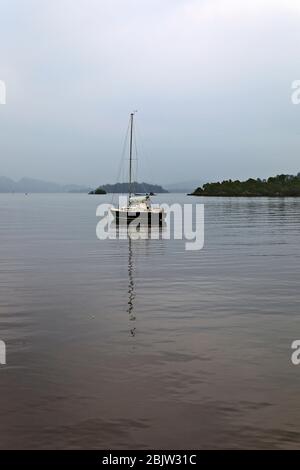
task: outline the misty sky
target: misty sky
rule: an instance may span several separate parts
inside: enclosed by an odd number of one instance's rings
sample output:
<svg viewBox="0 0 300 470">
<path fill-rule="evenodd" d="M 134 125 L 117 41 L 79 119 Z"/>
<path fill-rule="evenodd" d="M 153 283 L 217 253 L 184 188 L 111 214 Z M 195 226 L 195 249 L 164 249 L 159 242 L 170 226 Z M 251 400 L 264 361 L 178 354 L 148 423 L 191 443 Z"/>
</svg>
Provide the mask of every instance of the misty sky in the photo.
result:
<svg viewBox="0 0 300 470">
<path fill-rule="evenodd" d="M 291 83 L 300 77 L 300 0 L 252 0 L 248 2 L 237 0 L 0 0 L 0 79 L 7 83 L 7 105 L 0 105 L 0 174 L 16 179 L 27 176 L 65 183 L 78 183 L 91 185 L 116 182 L 128 117 L 131 110 L 137 109 L 140 180 L 162 183 L 190 180 L 211 180 L 229 178 L 263 177 L 283 172 L 292 173 L 300 171 L 300 106 L 291 104 Z"/>
</svg>

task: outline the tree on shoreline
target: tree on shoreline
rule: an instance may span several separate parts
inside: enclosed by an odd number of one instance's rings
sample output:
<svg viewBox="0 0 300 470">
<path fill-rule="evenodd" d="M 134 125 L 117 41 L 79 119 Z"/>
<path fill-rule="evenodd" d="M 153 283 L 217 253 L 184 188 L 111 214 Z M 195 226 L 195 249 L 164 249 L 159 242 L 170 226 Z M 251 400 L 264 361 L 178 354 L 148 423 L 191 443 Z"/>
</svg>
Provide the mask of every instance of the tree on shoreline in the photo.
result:
<svg viewBox="0 0 300 470">
<path fill-rule="evenodd" d="M 200 196 L 229 197 L 300 197 L 300 174 L 296 175 L 297 176 L 281 174 L 274 177 L 270 177 L 266 180 L 256 179 L 251 178 L 245 181 L 241 181 L 237 180 L 233 181 L 231 179 L 220 182 L 210 183 L 205 184 L 201 187 L 197 188 L 191 195 Z"/>
</svg>

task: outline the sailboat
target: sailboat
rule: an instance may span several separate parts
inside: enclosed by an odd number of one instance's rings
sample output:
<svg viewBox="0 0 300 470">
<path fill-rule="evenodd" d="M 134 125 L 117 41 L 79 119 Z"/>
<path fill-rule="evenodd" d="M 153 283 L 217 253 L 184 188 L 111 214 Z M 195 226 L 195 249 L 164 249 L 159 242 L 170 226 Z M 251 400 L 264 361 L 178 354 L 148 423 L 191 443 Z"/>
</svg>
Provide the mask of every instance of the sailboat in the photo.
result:
<svg viewBox="0 0 300 470">
<path fill-rule="evenodd" d="M 139 217 L 139 222 L 149 225 L 163 225 L 166 214 L 162 208 L 156 207 L 152 207 L 150 198 L 150 194 L 137 195 L 132 192 L 132 166 L 133 138 L 134 112 L 130 114 L 130 134 L 129 157 L 129 171 L 128 194 L 127 204 L 122 207 L 111 207 L 111 212 L 114 217 L 116 224 L 128 224 Z"/>
</svg>

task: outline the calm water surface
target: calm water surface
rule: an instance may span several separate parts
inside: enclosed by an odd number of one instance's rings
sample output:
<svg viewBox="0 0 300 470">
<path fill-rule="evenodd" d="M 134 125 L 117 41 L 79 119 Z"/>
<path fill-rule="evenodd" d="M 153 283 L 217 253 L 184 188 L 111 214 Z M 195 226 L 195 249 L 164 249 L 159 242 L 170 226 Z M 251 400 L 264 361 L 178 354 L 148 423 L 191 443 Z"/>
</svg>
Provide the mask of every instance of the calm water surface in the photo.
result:
<svg viewBox="0 0 300 470">
<path fill-rule="evenodd" d="M 300 199 L 241 199 L 205 198 L 205 248 L 198 252 L 185 251 L 184 240 L 117 240 L 99 241 L 96 237 L 96 207 L 106 197 L 74 195 L 0 195 L 0 338 L 7 343 L 7 366 L 0 366 L 0 448 L 55 448 L 59 449 L 110 448 L 121 449 L 146 448 L 300 448 L 300 368 L 291 364 L 291 342 L 300 337 L 300 254 Z M 180 195 L 168 195 L 160 200 L 167 202 L 203 202 L 203 200 Z"/>
</svg>

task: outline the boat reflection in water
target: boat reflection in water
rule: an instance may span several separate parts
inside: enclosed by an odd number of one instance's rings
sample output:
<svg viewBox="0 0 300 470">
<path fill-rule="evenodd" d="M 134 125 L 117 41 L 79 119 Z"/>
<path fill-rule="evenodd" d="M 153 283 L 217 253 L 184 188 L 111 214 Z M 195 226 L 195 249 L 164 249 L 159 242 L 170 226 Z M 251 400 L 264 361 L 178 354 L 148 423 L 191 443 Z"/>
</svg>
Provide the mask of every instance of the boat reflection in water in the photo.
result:
<svg viewBox="0 0 300 470">
<path fill-rule="evenodd" d="M 136 317 L 134 307 L 134 301 L 136 296 L 134 278 L 134 249 L 136 242 L 138 245 L 139 240 L 149 242 L 151 242 L 151 238 L 160 239 L 162 238 L 163 231 L 165 227 L 160 226 L 158 227 L 143 227 L 142 225 L 138 228 L 130 229 L 130 227 L 117 227 L 116 232 L 118 238 L 128 238 L 128 300 L 127 311 L 130 323 L 131 321 L 130 332 L 131 337 L 135 337 L 136 333 Z"/>
<path fill-rule="evenodd" d="M 129 321 L 131 322 L 135 322 L 136 318 L 134 312 L 134 302 L 135 296 L 134 283 L 133 270 L 134 272 L 133 259 L 132 244 L 132 240 L 129 236 L 128 255 L 128 305 L 127 312 L 129 317 Z M 130 329 L 130 333 L 132 337 L 134 337 L 136 333 L 136 328 L 133 323 L 133 325 Z"/>
</svg>

